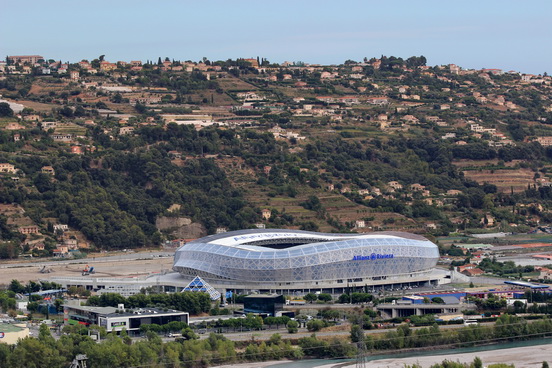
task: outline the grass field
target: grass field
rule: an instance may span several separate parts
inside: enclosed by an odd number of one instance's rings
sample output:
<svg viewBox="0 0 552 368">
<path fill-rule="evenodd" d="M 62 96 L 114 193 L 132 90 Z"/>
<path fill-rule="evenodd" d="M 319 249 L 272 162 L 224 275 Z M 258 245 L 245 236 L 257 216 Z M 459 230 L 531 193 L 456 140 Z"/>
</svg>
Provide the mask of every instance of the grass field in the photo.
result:
<svg viewBox="0 0 552 368">
<path fill-rule="evenodd" d="M 253 91 L 258 89 L 257 87 L 242 80 L 236 78 L 230 77 L 221 78 L 216 80 L 220 87 L 225 91 Z"/>
<path fill-rule="evenodd" d="M 86 133 L 86 128 L 75 124 L 69 123 L 65 123 L 67 124 L 57 126 L 55 129 L 55 133 L 58 134 L 68 134 L 81 135 L 85 135 Z"/>
</svg>

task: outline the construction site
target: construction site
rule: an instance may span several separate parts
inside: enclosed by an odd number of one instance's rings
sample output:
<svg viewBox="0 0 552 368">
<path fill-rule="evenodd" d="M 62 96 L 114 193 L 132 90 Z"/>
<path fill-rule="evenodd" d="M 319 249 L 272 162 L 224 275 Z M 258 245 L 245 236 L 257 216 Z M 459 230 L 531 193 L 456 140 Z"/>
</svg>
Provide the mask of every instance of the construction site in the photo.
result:
<svg viewBox="0 0 552 368">
<path fill-rule="evenodd" d="M 171 270 L 173 261 L 172 254 L 156 252 L 139 252 L 141 253 L 105 254 L 92 255 L 85 259 L 78 260 L 50 261 L 29 262 L 29 260 L 12 262 L 5 262 L 0 265 L 0 279 L 4 284 L 8 284 L 11 280 L 15 279 L 23 283 L 30 281 L 37 281 L 40 279 L 47 279 L 51 277 L 63 277 L 86 276 L 92 275 L 96 278 L 111 277 L 142 277 Z"/>
</svg>

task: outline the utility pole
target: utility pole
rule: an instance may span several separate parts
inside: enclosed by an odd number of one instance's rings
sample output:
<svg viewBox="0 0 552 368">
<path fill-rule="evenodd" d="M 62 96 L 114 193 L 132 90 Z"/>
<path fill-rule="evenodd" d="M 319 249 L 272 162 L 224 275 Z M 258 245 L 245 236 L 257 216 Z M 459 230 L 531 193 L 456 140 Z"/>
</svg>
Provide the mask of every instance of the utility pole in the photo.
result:
<svg viewBox="0 0 552 368">
<path fill-rule="evenodd" d="M 86 365 L 87 356 L 84 354 L 78 354 L 71 363 L 69 367 L 70 368 L 84 368 L 88 367 Z"/>
<path fill-rule="evenodd" d="M 355 367 L 358 368 L 366 368 L 367 358 L 368 353 L 366 345 L 364 341 L 364 336 L 362 336 L 362 339 L 358 342 L 357 343 L 357 348 L 356 363 Z"/>
</svg>

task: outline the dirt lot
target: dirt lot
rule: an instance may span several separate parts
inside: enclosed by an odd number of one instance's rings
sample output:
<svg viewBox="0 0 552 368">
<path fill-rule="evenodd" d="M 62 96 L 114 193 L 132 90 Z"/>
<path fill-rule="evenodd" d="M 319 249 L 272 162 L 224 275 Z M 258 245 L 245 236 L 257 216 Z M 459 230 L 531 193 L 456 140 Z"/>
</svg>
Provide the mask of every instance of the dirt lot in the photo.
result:
<svg viewBox="0 0 552 368">
<path fill-rule="evenodd" d="M 478 356 L 484 363 L 486 367 L 489 364 L 513 364 L 517 368 L 540 368 L 543 361 L 551 362 L 552 352 L 552 345 L 547 345 L 539 345 L 499 350 L 483 351 L 475 353 L 454 354 L 448 355 L 422 356 L 408 358 L 390 359 L 385 359 L 373 361 L 366 364 L 366 367 L 375 367 L 401 368 L 407 365 L 419 364 L 423 367 L 430 367 L 432 364 L 441 363 L 444 359 L 455 362 L 470 363 Z M 351 364 L 349 367 L 355 367 Z"/>
<path fill-rule="evenodd" d="M 80 261 L 83 263 L 73 264 L 65 264 L 61 262 L 44 262 L 33 264 L 24 263 L 17 267 L 0 268 L 0 284 L 9 283 L 12 279 L 16 279 L 23 283 L 30 281 L 36 281 L 40 279 L 46 279 L 50 277 L 60 277 L 81 276 L 81 271 L 87 265 L 92 266 L 96 269 L 95 277 L 125 277 L 144 276 L 149 274 L 171 269 L 173 262 L 173 257 L 163 258 L 132 260 L 125 259 L 117 260 L 107 260 L 100 258 L 89 258 Z M 39 270 L 45 266 L 53 271 L 49 273 L 40 273 Z"/>
<path fill-rule="evenodd" d="M 514 192 L 520 192 L 526 190 L 528 184 L 535 184 L 533 179 L 534 173 L 529 169 L 520 169 L 518 170 L 475 170 L 463 171 L 466 178 L 473 180 L 481 184 L 487 183 L 496 185 L 499 191 L 508 192 L 513 189 Z"/>
<path fill-rule="evenodd" d="M 16 102 L 21 104 L 36 111 L 37 112 L 49 112 L 55 107 L 59 107 L 59 105 L 51 104 L 46 104 L 33 101 L 23 100 L 16 101 Z"/>
</svg>

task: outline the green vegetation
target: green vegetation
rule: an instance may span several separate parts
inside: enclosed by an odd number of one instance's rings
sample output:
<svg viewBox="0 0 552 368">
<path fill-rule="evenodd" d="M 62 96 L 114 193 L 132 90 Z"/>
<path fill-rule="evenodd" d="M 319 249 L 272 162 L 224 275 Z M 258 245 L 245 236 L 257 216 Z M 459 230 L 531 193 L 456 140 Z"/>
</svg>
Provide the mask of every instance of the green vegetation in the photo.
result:
<svg viewBox="0 0 552 368">
<path fill-rule="evenodd" d="M 342 338 L 320 339 L 314 335 L 298 339 L 297 345 L 292 345 L 291 340 L 284 341 L 279 334 L 275 334 L 266 342 L 249 341 L 239 345 L 219 335 L 211 334 L 206 340 L 198 340 L 194 332 L 183 324 L 177 322 L 162 326 L 152 325 L 143 326 L 142 331 L 146 336 L 145 340 L 132 341 L 123 330 L 120 336 L 99 331 L 102 339 L 99 343 L 94 342 L 87 334 L 86 328 L 82 326 L 67 326 L 59 340 L 54 339 L 46 325 L 42 325 L 38 337 L 24 338 L 13 350 L 0 343 L 0 362 L 1 366 L 20 367 L 27 367 L 33 364 L 37 366 L 58 367 L 66 366 L 77 353 L 88 355 L 88 367 L 150 365 L 169 364 L 175 367 L 200 367 L 241 362 L 285 359 L 296 359 L 304 357 L 321 358 L 334 358 L 353 357 L 357 350 L 357 343 L 363 342 L 370 351 L 393 351 L 403 349 L 443 346 L 470 346 L 485 342 L 511 341 L 536 337 L 551 336 L 552 326 L 550 319 L 537 320 L 530 323 L 516 316 L 505 315 L 498 318 L 495 326 L 485 326 L 479 325 L 450 330 L 440 330 L 437 325 L 414 330 L 407 324 L 401 324 L 398 329 L 375 335 L 364 335 L 362 328 L 354 324 L 351 330 L 351 340 Z M 175 341 L 163 343 L 157 333 L 178 332 L 184 335 Z M 258 317 L 249 316 L 235 319 L 254 322 Z M 287 321 L 288 330 L 292 333 L 297 326 L 291 321 Z M 96 325 L 90 329 L 98 329 Z M 252 325 L 248 328 L 256 328 Z"/>
<path fill-rule="evenodd" d="M 455 231 L 524 230 L 552 223 L 552 188 L 548 186 L 552 149 L 536 139 L 552 135 L 552 113 L 549 108 L 549 83 L 523 83 L 518 74 L 485 72 L 456 73 L 448 67 L 427 67 L 425 56 L 400 57 L 384 56 L 359 63 L 351 60 L 337 66 L 276 65 L 260 57 L 258 64 L 270 68 L 259 70 L 254 62 L 242 59 L 185 63 L 167 58 L 137 66 L 118 64 L 111 70 L 100 70 L 100 57 L 89 62 L 98 71 L 93 75 L 82 64 L 69 64 L 69 71 L 79 71 L 81 79 L 96 82 L 86 87 L 69 80 L 69 74 L 56 73 L 57 63 L 43 62 L 53 73 L 41 76 L 41 68 L 31 66 L 32 74 L 7 74 L 0 82 L 0 93 L 7 98 L 29 100 L 37 110 L 26 107 L 17 118 L 6 103 L 0 105 L 0 124 L 12 128 L 0 130 L 0 162 L 15 165 L 15 174 L 0 173 L 0 204 L 16 205 L 24 210 L 25 223 L 38 225 L 40 234 L 19 235 L 16 215 L 0 216 L 0 258 L 14 258 L 25 252 L 38 256 L 51 255 L 60 237 L 49 229 L 48 222 L 67 224 L 82 239 L 101 249 L 125 249 L 159 244 L 165 240 L 212 234 L 219 228 L 244 229 L 263 221 L 265 226 L 341 232 L 362 231 L 362 227 L 374 230 L 402 230 L 439 236 Z M 192 229 L 160 227 L 158 219 L 168 217 L 187 218 Z M 44 242 L 44 251 L 21 245 L 30 238 Z M 187 120 L 206 121 L 201 128 L 182 123 Z M 270 220 L 260 217 L 263 208 L 271 210 Z M 117 111 L 120 115 L 108 116 L 100 109 Z M 50 165 L 55 173 L 41 170 Z M 119 86 L 115 92 L 104 86 Z M 19 73 L 25 66 L 15 63 Z"/>
<path fill-rule="evenodd" d="M 16 307 L 16 302 L 15 295 L 16 293 L 10 290 L 11 291 L 0 291 L 0 306 L 1 310 L 5 313 L 9 311 L 15 311 Z"/>
<path fill-rule="evenodd" d="M 164 325 L 150 324 L 145 324 L 140 326 L 140 333 L 147 335 L 148 332 L 151 331 L 157 333 L 156 334 L 177 332 L 181 334 L 183 338 L 187 340 L 199 338 L 191 328 L 186 324 L 182 322 L 174 321 Z"/>
<path fill-rule="evenodd" d="M 298 332 L 299 324 L 297 321 L 292 321 L 290 320 L 286 325 L 288 332 L 288 333 L 293 334 L 291 333 L 296 333 Z"/>
<path fill-rule="evenodd" d="M 116 307 L 120 304 L 124 304 L 126 308 L 130 309 L 148 307 L 154 307 L 172 309 L 188 312 L 191 314 L 208 313 L 211 308 L 211 301 L 208 293 L 192 292 L 178 292 L 167 294 L 138 294 L 130 296 L 127 298 L 115 293 L 104 293 L 99 296 L 92 296 L 88 298 L 87 305 L 94 306 L 99 306 L 103 307 L 108 306 Z"/>
<path fill-rule="evenodd" d="M 483 368 L 483 363 L 480 358 L 476 357 L 472 363 L 464 363 L 456 362 L 448 360 L 445 360 L 441 363 L 431 365 L 431 368 Z M 514 364 L 489 364 L 484 367 L 491 368 L 515 368 Z M 419 364 L 414 364 L 412 365 L 405 365 L 405 368 L 424 368 Z"/>
<path fill-rule="evenodd" d="M 486 272 L 501 276 L 506 276 L 513 275 L 518 276 L 522 273 L 529 273 L 534 271 L 534 266 L 516 266 L 514 261 L 500 262 L 493 258 L 484 258 L 478 265 L 478 267 Z"/>
<path fill-rule="evenodd" d="M 373 295 L 368 293 L 357 292 L 353 292 L 351 293 L 347 293 L 340 295 L 337 301 L 339 303 L 350 303 L 354 304 L 367 303 L 373 301 L 374 299 Z"/>
</svg>

